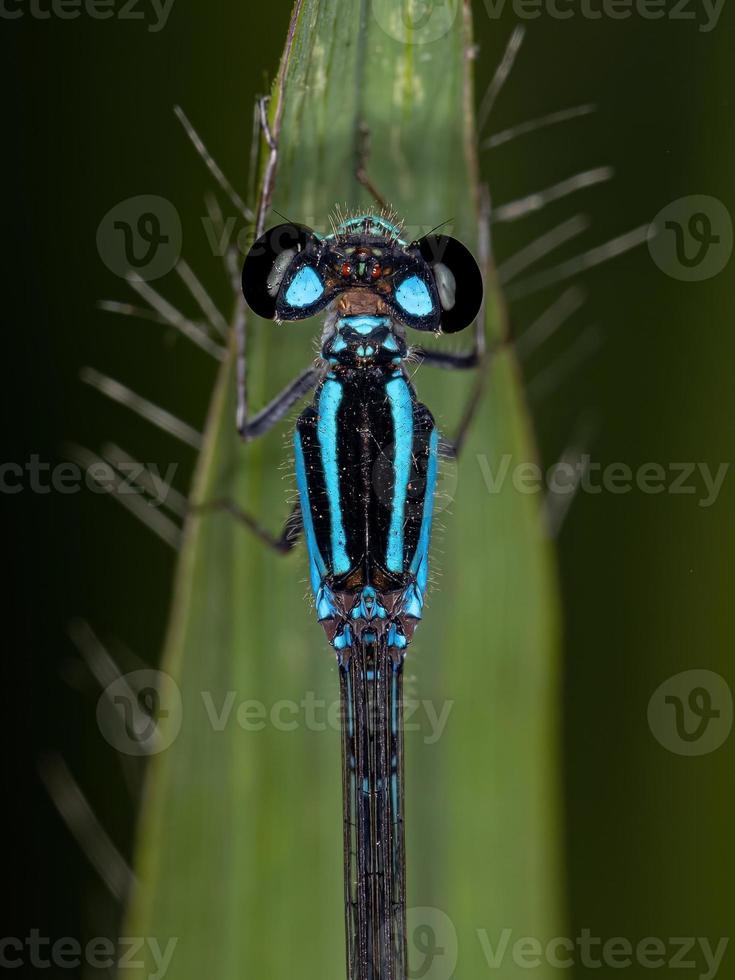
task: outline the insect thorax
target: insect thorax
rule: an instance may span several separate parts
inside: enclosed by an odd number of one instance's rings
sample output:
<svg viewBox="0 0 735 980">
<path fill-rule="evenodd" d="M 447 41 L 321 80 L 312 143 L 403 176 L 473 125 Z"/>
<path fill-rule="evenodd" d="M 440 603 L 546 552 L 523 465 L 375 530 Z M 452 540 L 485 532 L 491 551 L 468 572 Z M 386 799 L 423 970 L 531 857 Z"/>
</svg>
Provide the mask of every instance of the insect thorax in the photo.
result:
<svg viewBox="0 0 735 980">
<path fill-rule="evenodd" d="M 353 368 L 398 367 L 408 354 L 404 327 L 392 316 L 379 297 L 367 291 L 348 292 L 340 297 L 326 318 L 322 339 L 322 357 L 329 364 Z"/>
<path fill-rule="evenodd" d="M 421 617 L 428 576 L 428 554 L 438 437 L 431 413 L 419 402 L 402 366 L 408 352 L 403 328 L 369 291 L 347 291 L 332 307 L 326 319 L 321 348 L 326 370 L 312 405 L 300 415 L 295 432 L 296 471 L 309 555 L 311 583 L 318 617 L 343 662 L 355 641 L 384 643 L 393 658 L 401 658 Z"/>
</svg>

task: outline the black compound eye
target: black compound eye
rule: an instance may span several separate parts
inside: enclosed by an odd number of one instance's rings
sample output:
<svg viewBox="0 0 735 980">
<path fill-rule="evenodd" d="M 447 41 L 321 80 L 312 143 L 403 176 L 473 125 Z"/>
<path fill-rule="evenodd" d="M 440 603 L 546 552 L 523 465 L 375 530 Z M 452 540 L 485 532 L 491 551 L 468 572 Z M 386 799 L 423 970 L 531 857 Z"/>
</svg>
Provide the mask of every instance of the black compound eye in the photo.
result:
<svg viewBox="0 0 735 980">
<path fill-rule="evenodd" d="M 282 284 L 287 280 L 294 261 L 307 249 L 319 241 L 312 229 L 298 224 L 282 224 L 270 229 L 254 243 L 245 259 L 242 274 L 242 290 L 247 303 L 256 314 L 266 319 L 275 319 L 278 299 Z M 322 281 L 315 269 L 311 269 L 314 279 L 305 271 L 292 295 L 302 300 L 324 292 L 323 284 L 319 293 L 316 284 Z M 298 305 L 294 303 L 294 310 L 298 311 Z M 301 274 L 301 269 L 294 280 Z"/>
<path fill-rule="evenodd" d="M 453 333 L 463 330 L 474 321 L 482 305 L 484 287 L 480 269 L 472 253 L 457 239 L 441 235 L 429 235 L 417 242 L 418 249 L 432 271 L 441 308 L 440 321 L 442 333 Z"/>
</svg>

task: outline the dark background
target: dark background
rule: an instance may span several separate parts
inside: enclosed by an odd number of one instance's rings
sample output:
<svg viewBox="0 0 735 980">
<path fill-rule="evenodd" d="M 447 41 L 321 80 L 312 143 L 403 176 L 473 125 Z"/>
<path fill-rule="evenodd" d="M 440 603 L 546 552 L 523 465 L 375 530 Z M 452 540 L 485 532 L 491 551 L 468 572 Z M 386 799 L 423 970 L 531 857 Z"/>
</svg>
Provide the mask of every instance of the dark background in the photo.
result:
<svg viewBox="0 0 735 980">
<path fill-rule="evenodd" d="M 147 461 L 180 463 L 176 484 L 186 489 L 194 455 L 79 382 L 80 367 L 91 363 L 199 427 L 206 408 L 214 371 L 202 356 L 159 326 L 113 317 L 94 308 L 99 298 L 129 298 L 126 288 L 101 262 L 95 243 L 97 224 L 114 203 L 137 194 L 160 194 L 177 203 L 184 226 L 184 255 L 226 308 L 227 286 L 201 232 L 202 196 L 209 179 L 171 112 L 181 103 L 228 174 L 244 190 L 253 100 L 266 87 L 280 55 L 290 4 L 205 6 L 177 0 L 161 33 L 149 33 L 144 22 L 20 18 L 3 22 L 13 80 L 5 91 L 6 216 L 4 276 L 6 460 L 58 462 L 69 440 L 95 449 L 111 438 Z M 731 561 L 734 531 L 732 476 L 714 507 L 700 508 L 697 496 L 580 494 L 558 539 L 565 619 L 565 805 L 572 937 L 585 927 L 602 936 L 725 936 L 732 921 L 733 852 L 727 837 L 732 813 L 733 738 L 711 755 L 689 759 L 664 751 L 645 724 L 648 699 L 662 680 L 687 668 L 707 668 L 733 682 Z M 52 936 L 81 936 L 115 919 L 103 888 L 51 805 L 37 777 L 39 761 L 54 752 L 64 757 L 114 841 L 129 855 L 135 807 L 101 758 L 94 717 L 96 690 L 66 634 L 70 618 L 83 615 L 106 639 L 117 637 L 140 660 L 154 665 L 163 641 L 173 554 L 106 496 L 27 492 L 2 496 L 7 517 L 8 626 L 3 693 L 7 757 L 4 800 L 18 810 L 5 879 L 14 895 L 28 890 L 33 909 L 5 934 L 25 936 L 31 925 Z M 732 207 L 732 13 L 725 10 L 715 31 L 703 34 L 695 21 L 541 19 L 529 22 L 527 39 L 487 132 L 569 106 L 594 101 L 597 114 L 523 138 L 482 155 L 494 202 L 503 203 L 590 167 L 612 164 L 617 178 L 494 233 L 499 261 L 568 215 L 583 211 L 594 217 L 593 231 L 557 253 L 560 260 L 648 221 L 669 202 L 690 194 L 710 194 Z M 732 267 L 699 285 L 678 281 L 657 270 L 644 246 L 584 276 L 590 302 L 525 368 L 529 380 L 565 355 L 588 327 L 596 327 L 602 343 L 533 405 L 542 460 L 552 464 L 582 425 L 593 459 L 605 463 L 729 462 L 732 458 Z M 487 85 L 515 21 L 510 10 L 497 22 L 476 5 L 478 93 Z M 513 306 L 513 324 L 518 333 L 544 306 L 543 296 Z"/>
</svg>

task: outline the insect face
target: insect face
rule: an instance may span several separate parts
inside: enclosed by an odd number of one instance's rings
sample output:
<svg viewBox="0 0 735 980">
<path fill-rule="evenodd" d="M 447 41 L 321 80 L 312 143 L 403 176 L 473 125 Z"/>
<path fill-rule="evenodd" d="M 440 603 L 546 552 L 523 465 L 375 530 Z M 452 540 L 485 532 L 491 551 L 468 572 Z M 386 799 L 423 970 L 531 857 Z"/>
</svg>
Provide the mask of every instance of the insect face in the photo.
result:
<svg viewBox="0 0 735 980">
<path fill-rule="evenodd" d="M 305 226 L 284 224 L 271 229 L 254 244 L 245 261 L 242 277 L 243 292 L 249 305 L 257 314 L 266 318 L 290 321 L 304 319 L 317 314 L 347 291 L 368 290 L 403 324 L 418 330 L 451 333 L 464 329 L 472 323 L 480 308 L 483 292 L 481 273 L 471 253 L 461 242 L 448 236 L 430 235 L 410 243 L 400 240 L 397 228 L 382 218 L 366 214 L 342 223 L 331 236 L 321 237 Z"/>
</svg>

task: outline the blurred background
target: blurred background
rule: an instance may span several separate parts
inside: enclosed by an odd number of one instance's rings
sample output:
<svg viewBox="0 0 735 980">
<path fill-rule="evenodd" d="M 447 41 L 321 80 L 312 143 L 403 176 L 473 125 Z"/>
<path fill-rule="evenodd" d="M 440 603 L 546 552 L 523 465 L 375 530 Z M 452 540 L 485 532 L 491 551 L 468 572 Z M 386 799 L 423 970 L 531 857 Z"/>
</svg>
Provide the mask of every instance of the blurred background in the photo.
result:
<svg viewBox="0 0 735 980">
<path fill-rule="evenodd" d="M 578 493 L 557 539 L 563 610 L 564 795 L 570 936 L 630 937 L 727 936 L 733 920 L 735 858 L 727 830 L 733 807 L 734 740 L 691 757 L 671 732 L 658 741 L 648 721 L 648 703 L 663 681 L 686 670 L 711 670 L 733 688 L 732 560 L 735 531 L 731 472 L 713 499 L 698 468 L 685 480 L 693 492 L 671 492 L 674 464 L 703 464 L 713 475 L 732 460 L 732 263 L 700 282 L 683 281 L 680 263 L 658 268 L 645 244 L 581 277 L 588 303 L 523 365 L 543 463 L 552 465 L 571 445 L 602 466 L 660 464 L 667 474 L 665 492 Z M 3 386 L 10 463 L 57 465 L 71 442 L 96 449 L 111 440 L 162 467 L 177 465 L 175 484 L 186 489 L 195 455 L 80 383 L 84 364 L 114 376 L 200 429 L 216 370 L 196 350 L 164 328 L 117 318 L 96 308 L 97 300 L 130 298 L 124 283 L 104 265 L 96 244 L 97 227 L 113 205 L 139 194 L 162 195 L 177 205 L 188 259 L 225 310 L 229 290 L 202 231 L 203 194 L 211 182 L 171 111 L 182 104 L 228 176 L 245 193 L 254 98 L 267 90 L 281 51 L 291 4 L 203 6 L 175 0 L 163 29 L 150 31 L 156 20 L 37 19 L 29 7 L 3 25 L 14 79 L 6 92 L 6 157 L 11 163 L 6 212 L 4 298 L 7 377 Z M 130 855 L 136 816 L 130 795 L 109 766 L 93 713 L 97 690 L 69 638 L 69 621 L 81 616 L 132 661 L 154 665 L 162 647 L 175 555 L 106 494 L 34 492 L 25 468 L 22 492 L 4 492 L 9 580 L 3 709 L 9 720 L 4 798 L 30 839 L 26 848 L 9 843 L 11 893 L 32 903 L 6 933 L 25 936 L 31 926 L 50 936 L 115 935 L 117 914 L 97 876 L 50 802 L 38 772 L 61 756 L 121 852 Z M 692 19 L 540 18 L 528 21 L 526 40 L 483 137 L 559 109 L 593 103 L 597 112 L 482 151 L 482 170 L 497 206 L 592 168 L 613 166 L 616 177 L 494 231 L 495 258 L 501 263 L 544 231 L 577 213 L 591 216 L 592 230 L 558 248 L 550 266 L 651 221 L 662 209 L 689 195 L 709 195 L 731 209 L 734 173 L 732 11 L 724 8 L 714 29 L 706 30 L 709 14 L 691 4 Z M 517 20 L 510 7 L 495 19 L 476 3 L 477 91 L 482 96 Z M 542 311 L 546 299 L 534 295 L 511 304 L 512 327 L 519 332 Z M 734 976 L 730 950 L 719 975 Z M 700 245 L 684 239 L 692 256 Z"/>
</svg>

